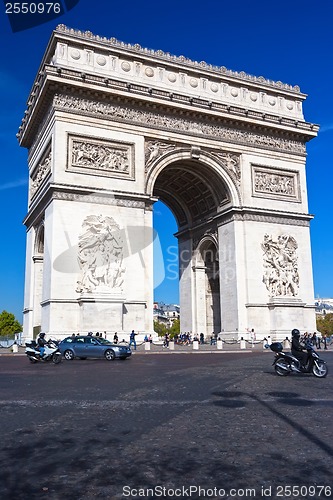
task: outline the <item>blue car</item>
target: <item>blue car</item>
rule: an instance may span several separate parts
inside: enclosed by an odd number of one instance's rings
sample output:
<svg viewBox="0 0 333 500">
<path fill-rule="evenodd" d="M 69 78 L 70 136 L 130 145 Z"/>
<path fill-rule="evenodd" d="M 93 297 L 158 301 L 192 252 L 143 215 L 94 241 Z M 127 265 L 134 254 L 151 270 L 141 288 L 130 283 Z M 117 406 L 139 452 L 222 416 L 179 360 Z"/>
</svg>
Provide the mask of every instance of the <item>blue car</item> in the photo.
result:
<svg viewBox="0 0 333 500">
<path fill-rule="evenodd" d="M 107 360 L 121 359 L 124 360 L 131 356 L 131 350 L 129 346 L 125 345 L 114 344 L 104 338 L 89 336 L 72 336 L 66 338 L 59 343 L 59 348 L 65 360 L 72 360 L 77 357 L 81 359 L 94 358 L 103 358 Z"/>
</svg>

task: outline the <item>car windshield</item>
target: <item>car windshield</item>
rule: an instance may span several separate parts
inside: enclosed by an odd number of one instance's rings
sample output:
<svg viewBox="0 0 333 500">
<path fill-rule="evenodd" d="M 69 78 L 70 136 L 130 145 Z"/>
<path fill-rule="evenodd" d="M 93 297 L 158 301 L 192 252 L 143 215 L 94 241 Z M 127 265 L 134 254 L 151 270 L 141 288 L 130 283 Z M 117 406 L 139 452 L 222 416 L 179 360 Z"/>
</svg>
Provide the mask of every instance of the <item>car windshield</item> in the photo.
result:
<svg viewBox="0 0 333 500">
<path fill-rule="evenodd" d="M 106 339 L 102 338 L 97 338 L 98 342 L 104 345 L 111 345 L 112 343 Z"/>
</svg>

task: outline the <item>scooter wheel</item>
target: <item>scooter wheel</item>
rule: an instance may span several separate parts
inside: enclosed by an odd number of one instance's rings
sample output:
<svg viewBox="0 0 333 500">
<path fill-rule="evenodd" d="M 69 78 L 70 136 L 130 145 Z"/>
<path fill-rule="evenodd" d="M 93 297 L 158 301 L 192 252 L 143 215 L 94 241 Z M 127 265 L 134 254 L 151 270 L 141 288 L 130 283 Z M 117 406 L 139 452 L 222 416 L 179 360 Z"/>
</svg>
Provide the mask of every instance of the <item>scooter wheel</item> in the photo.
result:
<svg viewBox="0 0 333 500">
<path fill-rule="evenodd" d="M 326 364 L 322 361 L 316 361 L 318 362 L 314 363 L 312 370 L 314 375 L 315 376 L 319 378 L 323 378 L 327 376 L 328 372 L 328 368 Z"/>
<path fill-rule="evenodd" d="M 290 374 L 290 368 L 288 363 L 284 360 L 280 360 L 279 362 L 278 360 L 279 366 L 277 363 L 275 366 L 275 371 L 277 375 L 282 376 L 286 376 Z"/>
<path fill-rule="evenodd" d="M 55 364 L 59 364 L 62 360 L 62 354 L 59 352 L 57 352 L 53 354 L 52 358 L 52 362 Z"/>
</svg>

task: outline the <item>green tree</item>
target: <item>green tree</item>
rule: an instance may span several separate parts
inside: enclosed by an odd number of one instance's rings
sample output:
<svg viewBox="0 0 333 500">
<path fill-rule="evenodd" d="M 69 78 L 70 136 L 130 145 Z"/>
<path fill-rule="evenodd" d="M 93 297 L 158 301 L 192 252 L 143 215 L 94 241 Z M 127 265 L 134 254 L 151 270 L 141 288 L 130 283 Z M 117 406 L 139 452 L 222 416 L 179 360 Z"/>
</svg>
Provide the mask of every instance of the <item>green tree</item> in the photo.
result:
<svg viewBox="0 0 333 500">
<path fill-rule="evenodd" d="M 15 318 L 14 314 L 8 312 L 6 311 L 4 309 L 0 315 L 0 336 L 10 336 L 14 334 L 22 331 L 22 326 Z"/>
<path fill-rule="evenodd" d="M 170 336 L 170 338 L 174 338 L 175 335 L 180 333 L 180 321 L 181 320 L 177 319 L 173 321 L 172 325 L 169 330 Z"/>
<path fill-rule="evenodd" d="M 163 324 L 159 322 L 155 321 L 154 322 L 154 330 L 158 335 L 159 336 L 164 336 L 168 331 L 167 327 Z"/>
<path fill-rule="evenodd" d="M 320 333 L 329 337 L 333 335 L 333 314 L 329 313 L 321 316 L 318 315 L 316 319 L 316 325 L 317 329 Z"/>
</svg>

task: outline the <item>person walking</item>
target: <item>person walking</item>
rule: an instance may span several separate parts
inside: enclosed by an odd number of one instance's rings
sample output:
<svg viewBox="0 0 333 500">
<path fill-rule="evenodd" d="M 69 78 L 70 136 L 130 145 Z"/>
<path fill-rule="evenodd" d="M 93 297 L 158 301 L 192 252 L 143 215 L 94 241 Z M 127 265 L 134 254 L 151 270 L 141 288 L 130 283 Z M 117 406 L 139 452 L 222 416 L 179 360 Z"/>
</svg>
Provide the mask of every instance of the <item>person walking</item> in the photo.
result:
<svg viewBox="0 0 333 500">
<path fill-rule="evenodd" d="M 134 350 L 136 350 L 136 342 L 135 338 L 136 334 L 135 333 L 133 329 L 130 335 L 130 339 L 129 346 L 134 345 Z"/>
</svg>

